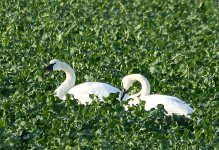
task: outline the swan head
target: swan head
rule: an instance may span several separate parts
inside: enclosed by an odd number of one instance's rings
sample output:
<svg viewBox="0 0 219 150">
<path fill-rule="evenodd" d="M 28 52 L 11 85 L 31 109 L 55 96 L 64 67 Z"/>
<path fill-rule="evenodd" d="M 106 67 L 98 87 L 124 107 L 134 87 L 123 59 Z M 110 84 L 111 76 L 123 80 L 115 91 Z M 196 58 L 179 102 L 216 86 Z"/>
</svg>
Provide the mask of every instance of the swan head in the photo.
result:
<svg viewBox="0 0 219 150">
<path fill-rule="evenodd" d="M 61 70 L 62 68 L 62 62 L 57 59 L 52 59 L 54 60 L 51 60 L 48 66 L 43 69 L 46 71 L 46 75 L 47 74 L 53 71 L 57 70 Z"/>
<path fill-rule="evenodd" d="M 122 85 L 122 88 L 125 92 L 131 87 L 135 80 L 134 81 L 131 77 L 130 79 L 130 76 L 125 76 L 122 80 L 121 87 Z"/>
<path fill-rule="evenodd" d="M 122 99 L 123 97 L 131 86 L 132 86 L 135 81 L 139 81 L 141 84 L 142 88 L 140 92 L 135 95 L 135 96 L 137 95 L 138 96 L 142 96 L 149 95 L 150 91 L 150 85 L 148 81 L 143 75 L 139 74 L 132 74 L 125 76 L 122 80 Z"/>
<path fill-rule="evenodd" d="M 122 80 L 121 86 L 122 88 L 122 94 L 121 99 L 123 99 L 123 98 L 127 92 L 130 87 L 132 86 L 135 81 L 134 79 L 133 81 L 133 77 L 129 75 L 127 76 L 125 76 Z"/>
</svg>

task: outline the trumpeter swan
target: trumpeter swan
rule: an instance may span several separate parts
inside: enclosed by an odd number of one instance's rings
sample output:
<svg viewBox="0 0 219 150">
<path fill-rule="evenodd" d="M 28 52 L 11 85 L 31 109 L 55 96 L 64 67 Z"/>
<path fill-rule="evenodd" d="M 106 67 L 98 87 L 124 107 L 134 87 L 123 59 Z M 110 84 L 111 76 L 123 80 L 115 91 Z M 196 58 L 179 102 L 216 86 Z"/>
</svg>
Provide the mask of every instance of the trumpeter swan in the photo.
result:
<svg viewBox="0 0 219 150">
<path fill-rule="evenodd" d="M 140 100 L 146 101 L 145 108 L 145 110 L 149 111 L 150 109 L 155 108 L 156 108 L 158 104 L 162 104 L 164 105 L 164 109 L 168 112 L 168 115 L 175 114 L 188 116 L 187 115 L 195 111 L 187 104 L 183 101 L 178 98 L 172 96 L 155 94 L 153 95 L 149 95 L 150 91 L 150 85 L 147 79 L 143 76 L 139 74 L 132 74 L 125 76 L 122 80 L 122 88 L 123 94 L 125 94 L 135 81 L 139 81 L 141 84 L 142 88 L 140 92 L 136 94 L 134 94 L 128 97 L 128 99 L 133 99 L 128 102 L 129 106 L 136 105 L 140 103 Z M 126 109 L 128 108 L 126 107 L 125 107 Z"/>
<path fill-rule="evenodd" d="M 108 97 L 110 93 L 115 93 L 120 92 L 120 100 L 121 98 L 121 91 L 118 89 L 106 83 L 96 82 L 86 82 L 75 86 L 76 76 L 74 71 L 72 67 L 64 62 L 62 62 L 56 59 L 52 59 L 47 67 L 45 67 L 46 74 L 47 74 L 52 71 L 59 70 L 60 70 L 64 71 L 66 75 L 66 79 L 65 80 L 55 91 L 55 96 L 59 97 L 60 99 L 65 100 L 66 98 L 66 96 L 65 96 L 67 93 L 72 95 L 75 97 L 74 98 L 78 99 L 80 103 L 84 104 L 89 103 L 91 103 L 92 99 L 90 98 L 90 94 L 92 94 L 98 97 L 98 99 L 103 101 L 104 96 L 105 97 Z M 124 95 L 126 96 L 122 99 L 126 99 L 128 96 L 129 95 Z"/>
</svg>

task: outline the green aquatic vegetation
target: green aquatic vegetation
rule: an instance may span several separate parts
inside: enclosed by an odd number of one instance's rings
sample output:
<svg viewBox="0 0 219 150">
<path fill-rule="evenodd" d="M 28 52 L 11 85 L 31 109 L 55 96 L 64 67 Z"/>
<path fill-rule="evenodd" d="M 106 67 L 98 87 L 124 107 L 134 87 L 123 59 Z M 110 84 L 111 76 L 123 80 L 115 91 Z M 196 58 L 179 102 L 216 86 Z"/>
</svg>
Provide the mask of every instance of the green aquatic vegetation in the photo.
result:
<svg viewBox="0 0 219 150">
<path fill-rule="evenodd" d="M 153 1 L 137 0 L 104 1 L 100 0 L 92 1 L 85 0 L 73 1 L 32 1 L 14 0 L 10 1 L 2 0 L 0 4 L 0 84 L 0 149 L 142 149 L 219 149 L 219 135 L 219 64 L 219 3 L 215 1 L 195 1 L 191 0 L 185 1 L 157 0 Z M 76 84 L 82 83 L 86 81 L 99 81 L 108 83 L 119 88 L 121 84 L 121 78 L 127 74 L 140 73 L 147 77 L 151 84 L 152 92 L 176 96 L 183 99 L 193 107 L 195 111 L 190 120 L 182 116 L 166 116 L 162 106 L 155 110 L 145 111 L 142 104 L 127 111 L 123 109 L 124 102 L 120 102 L 115 99 L 116 95 L 112 94 L 103 102 L 94 101 L 92 105 L 86 106 L 78 104 L 76 100 L 70 100 L 62 101 L 53 96 L 53 92 L 64 79 L 64 74 L 56 71 L 49 76 L 44 76 L 43 69 L 52 58 L 57 58 L 71 65 L 76 71 Z M 138 91 L 140 86 L 136 83 L 136 88 L 132 88 L 132 92 Z"/>
</svg>

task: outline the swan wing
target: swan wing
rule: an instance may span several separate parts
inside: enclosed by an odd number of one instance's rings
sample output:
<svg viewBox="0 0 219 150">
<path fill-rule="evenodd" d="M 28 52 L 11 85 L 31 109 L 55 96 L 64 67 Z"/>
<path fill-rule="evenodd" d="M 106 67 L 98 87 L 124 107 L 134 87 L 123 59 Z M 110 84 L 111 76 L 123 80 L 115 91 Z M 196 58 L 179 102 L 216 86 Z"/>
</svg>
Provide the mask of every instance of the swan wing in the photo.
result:
<svg viewBox="0 0 219 150">
<path fill-rule="evenodd" d="M 144 100 L 146 101 L 145 108 L 146 110 L 150 110 L 152 108 L 156 108 L 158 104 L 162 104 L 164 105 L 164 109 L 169 113 L 167 114 L 173 114 L 186 115 L 190 114 L 195 111 L 187 104 L 183 101 L 176 97 L 165 95 L 147 95 L 149 96 L 145 96 L 142 100 Z"/>
</svg>

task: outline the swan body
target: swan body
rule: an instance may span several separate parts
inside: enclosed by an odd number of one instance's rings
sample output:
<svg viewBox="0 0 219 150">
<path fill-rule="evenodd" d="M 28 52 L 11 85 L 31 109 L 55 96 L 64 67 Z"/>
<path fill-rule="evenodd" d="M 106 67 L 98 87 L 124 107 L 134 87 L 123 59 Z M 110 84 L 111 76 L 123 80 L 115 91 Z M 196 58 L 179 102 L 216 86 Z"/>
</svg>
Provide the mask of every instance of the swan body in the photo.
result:
<svg viewBox="0 0 219 150">
<path fill-rule="evenodd" d="M 122 82 L 123 94 L 128 90 L 135 81 L 139 81 L 141 83 L 142 87 L 141 91 L 139 93 L 129 96 L 128 99 L 131 99 L 128 103 L 129 106 L 131 106 L 139 104 L 141 100 L 146 102 L 145 105 L 145 110 L 149 111 L 149 110 L 153 108 L 157 108 L 158 103 L 159 104 L 163 104 L 164 105 L 164 109 L 168 112 L 168 115 L 175 114 L 180 115 L 184 115 L 186 116 L 190 114 L 195 111 L 190 107 L 190 106 L 180 99 L 176 97 L 172 96 L 155 94 L 151 95 L 149 95 L 150 91 L 150 85 L 147 79 L 143 76 L 139 74 L 132 74 L 123 78 Z M 127 111 L 128 106 L 126 106 L 125 108 Z"/>
<path fill-rule="evenodd" d="M 75 86 L 76 75 L 72 67 L 71 67 L 67 64 L 56 59 L 52 59 L 49 64 L 45 69 L 47 74 L 52 71 L 59 70 L 60 70 L 64 71 L 66 75 L 66 79 L 65 80 L 55 91 L 55 96 L 59 97 L 60 99 L 64 100 L 66 99 L 66 95 L 67 93 L 73 95 L 74 98 L 78 99 L 80 103 L 85 104 L 90 103 L 92 102 L 92 98 L 91 100 L 90 95 L 94 95 L 98 97 L 99 100 L 103 101 L 104 98 L 109 96 L 111 92 L 112 93 L 116 93 L 121 92 L 120 90 L 106 83 L 98 82 L 86 82 Z M 128 96 L 129 95 L 124 95 L 126 96 L 122 99 L 126 99 Z M 119 98 L 121 99 L 121 93 Z"/>
<path fill-rule="evenodd" d="M 148 95 L 144 97 L 136 98 L 134 100 L 130 100 L 128 103 L 130 107 L 131 106 L 139 104 L 141 100 L 144 101 L 146 101 L 145 108 L 145 110 L 149 111 L 150 110 L 153 108 L 156 108 L 158 104 L 162 104 L 164 105 L 164 109 L 168 112 L 168 115 L 174 114 L 183 115 L 187 116 L 187 115 L 192 113 L 194 110 L 187 104 L 183 101 L 176 97 L 172 96 L 164 95 L 154 94 L 152 95 Z M 126 109 L 127 111 L 127 106 Z"/>
<path fill-rule="evenodd" d="M 110 93 L 116 93 L 121 92 L 120 90 L 108 84 L 99 82 L 86 82 L 75 86 L 68 91 L 67 93 L 73 95 L 74 97 L 75 98 L 79 100 L 81 104 L 91 103 L 92 100 L 91 99 L 89 96 L 89 94 L 92 94 L 98 97 L 100 101 L 103 101 L 103 98 L 108 97 Z M 128 96 L 124 97 L 127 98 Z"/>
</svg>

